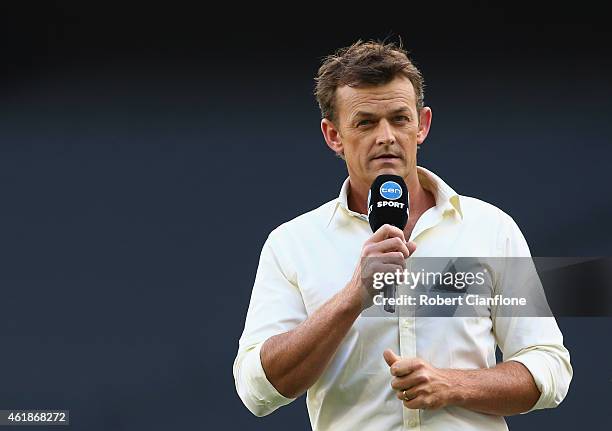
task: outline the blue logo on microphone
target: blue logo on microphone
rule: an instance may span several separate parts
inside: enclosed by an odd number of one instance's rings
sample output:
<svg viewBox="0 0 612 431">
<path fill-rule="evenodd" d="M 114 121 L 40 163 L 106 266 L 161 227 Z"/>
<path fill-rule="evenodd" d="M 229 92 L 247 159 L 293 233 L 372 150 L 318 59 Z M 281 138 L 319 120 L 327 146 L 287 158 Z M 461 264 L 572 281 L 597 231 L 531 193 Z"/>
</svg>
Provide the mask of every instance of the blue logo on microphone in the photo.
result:
<svg viewBox="0 0 612 431">
<path fill-rule="evenodd" d="M 402 195 L 402 189 L 399 184 L 393 181 L 384 182 L 380 188 L 380 193 L 385 199 L 394 200 L 399 199 Z"/>
</svg>

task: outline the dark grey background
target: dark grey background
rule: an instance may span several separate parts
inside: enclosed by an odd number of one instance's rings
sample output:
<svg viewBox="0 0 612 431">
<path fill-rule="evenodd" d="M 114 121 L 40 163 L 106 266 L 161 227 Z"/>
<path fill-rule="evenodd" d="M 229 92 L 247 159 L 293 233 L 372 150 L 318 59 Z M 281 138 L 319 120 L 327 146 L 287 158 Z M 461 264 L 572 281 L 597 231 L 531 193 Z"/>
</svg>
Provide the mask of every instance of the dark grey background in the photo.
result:
<svg viewBox="0 0 612 431">
<path fill-rule="evenodd" d="M 426 103 L 434 109 L 433 128 L 420 154 L 419 163 L 435 171 L 459 192 L 491 202 L 515 217 L 536 256 L 609 256 L 611 252 L 609 165 L 612 154 L 610 30 L 604 14 L 581 2 L 578 10 L 535 10 L 531 7 L 495 8 L 472 3 L 461 7 L 399 8 L 393 4 L 348 5 L 332 12 L 325 4 L 269 9 L 261 5 L 225 7 L 92 5 L 43 2 L 3 11 L 1 15 L 0 102 L 0 245 L 1 270 L 0 357 L 0 408 L 71 409 L 71 428 L 92 430 L 221 429 L 310 429 L 303 398 L 263 419 L 252 417 L 236 396 L 231 370 L 261 247 L 270 229 L 336 196 L 346 173 L 341 161 L 330 154 L 319 132 L 319 112 L 311 94 L 319 58 L 356 40 L 400 35 L 427 79 Z M 575 373 L 569 395 L 560 408 L 508 419 L 513 429 L 609 429 L 611 424 L 612 356 L 610 318 L 560 318 Z"/>
</svg>

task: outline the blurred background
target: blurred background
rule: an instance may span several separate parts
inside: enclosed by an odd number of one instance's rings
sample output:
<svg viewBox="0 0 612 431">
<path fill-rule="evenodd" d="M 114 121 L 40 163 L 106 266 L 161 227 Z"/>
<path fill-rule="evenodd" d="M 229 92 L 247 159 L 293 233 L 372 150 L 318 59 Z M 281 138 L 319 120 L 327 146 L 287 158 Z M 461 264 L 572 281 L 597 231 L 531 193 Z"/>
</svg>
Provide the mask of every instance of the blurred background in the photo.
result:
<svg viewBox="0 0 612 431">
<path fill-rule="evenodd" d="M 326 4 L 269 7 L 253 3 L 247 6 L 86 4 L 74 1 L 2 6 L 0 16 L 0 352 L 0 409 L 70 409 L 72 430 L 245 429 L 257 430 L 310 429 L 304 397 L 264 418 L 252 417 L 236 395 L 231 371 L 262 244 L 272 228 L 337 196 L 347 170 L 327 148 L 319 130 L 320 115 L 312 91 L 320 58 L 359 39 L 401 39 L 426 78 L 426 104 L 434 110 L 432 130 L 420 153 L 419 164 L 435 171 L 459 193 L 484 199 L 510 214 L 519 224 L 535 256 L 612 256 L 612 201 L 610 187 L 612 71 L 611 32 L 605 13 L 582 3 L 579 9 L 489 6 L 479 2 L 418 8 L 387 4 L 349 5 L 333 10 Z M 507 419 L 511 429 L 609 429 L 612 422 L 612 354 L 610 317 L 564 317 L 559 319 L 575 372 L 570 392 L 560 408 Z M 234 190 L 240 199 L 228 199 L 222 190 Z M 271 185 L 283 199 L 269 198 Z"/>
</svg>

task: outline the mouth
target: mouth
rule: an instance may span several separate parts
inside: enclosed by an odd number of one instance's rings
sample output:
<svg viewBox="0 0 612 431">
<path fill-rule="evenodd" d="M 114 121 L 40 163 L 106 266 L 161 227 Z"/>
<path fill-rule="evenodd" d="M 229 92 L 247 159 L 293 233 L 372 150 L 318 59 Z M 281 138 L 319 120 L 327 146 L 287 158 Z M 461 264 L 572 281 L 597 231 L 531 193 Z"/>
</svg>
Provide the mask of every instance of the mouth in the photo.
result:
<svg viewBox="0 0 612 431">
<path fill-rule="evenodd" d="M 399 160 L 402 158 L 398 156 L 393 154 L 382 154 L 373 158 L 372 160 L 379 160 L 385 162 L 397 160 Z"/>
</svg>

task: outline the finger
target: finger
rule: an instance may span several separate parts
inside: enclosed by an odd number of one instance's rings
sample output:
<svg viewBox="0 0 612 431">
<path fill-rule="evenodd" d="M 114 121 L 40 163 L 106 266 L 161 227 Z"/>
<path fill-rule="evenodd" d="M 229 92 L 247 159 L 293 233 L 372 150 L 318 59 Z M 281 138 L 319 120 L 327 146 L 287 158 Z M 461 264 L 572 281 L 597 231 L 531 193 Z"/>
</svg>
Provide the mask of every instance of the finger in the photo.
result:
<svg viewBox="0 0 612 431">
<path fill-rule="evenodd" d="M 425 409 L 429 406 L 426 402 L 426 398 L 423 396 L 418 396 L 410 400 L 405 400 L 404 399 L 403 404 L 406 408 L 413 409 Z"/>
<path fill-rule="evenodd" d="M 417 245 L 415 242 L 411 241 L 410 240 L 407 244 L 407 247 L 409 251 L 410 256 L 411 255 L 416 251 Z"/>
<path fill-rule="evenodd" d="M 386 362 L 389 366 L 391 366 L 397 361 L 401 359 L 398 355 L 396 355 L 391 349 L 387 349 L 383 352 L 383 356 Z"/>
<path fill-rule="evenodd" d="M 402 230 L 396 227 L 389 224 L 384 224 L 370 237 L 369 241 L 374 242 L 379 242 L 392 237 L 397 237 L 401 239 L 401 240 L 405 242 L 405 238 L 404 234 Z"/>
<path fill-rule="evenodd" d="M 376 273 L 388 274 L 387 273 L 395 274 L 399 271 L 402 272 L 405 268 L 404 262 L 396 257 L 391 256 L 385 258 L 385 262 L 381 262 L 377 261 L 372 263 L 363 269 L 363 276 L 368 277 Z"/>
<path fill-rule="evenodd" d="M 427 383 L 427 381 L 423 374 L 419 372 L 413 372 L 405 376 L 393 378 L 391 382 L 391 387 L 395 390 L 399 391 L 403 390 L 407 390 L 416 387 L 425 383 Z"/>
<path fill-rule="evenodd" d="M 414 357 L 412 358 L 403 358 L 401 361 L 395 362 L 391 368 L 391 374 L 397 377 L 404 376 L 412 372 L 420 369 L 424 367 L 424 362 L 420 358 Z"/>
<path fill-rule="evenodd" d="M 396 397 L 400 400 L 404 401 L 409 400 L 416 398 L 419 394 L 415 388 L 410 388 L 408 389 L 396 391 Z"/>
<path fill-rule="evenodd" d="M 401 252 L 404 256 L 404 258 L 408 258 L 410 254 L 409 248 L 405 242 L 400 238 L 398 237 L 391 237 L 379 242 L 372 244 L 369 248 L 370 256 L 378 254 L 382 254 L 390 252 Z"/>
<path fill-rule="evenodd" d="M 386 253 L 379 256 L 373 257 L 369 257 L 366 259 L 370 262 L 365 262 L 370 264 L 370 268 L 382 268 L 388 266 L 396 266 L 402 269 L 406 267 L 406 259 L 403 254 L 398 251 L 391 251 L 393 252 Z"/>
</svg>

